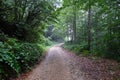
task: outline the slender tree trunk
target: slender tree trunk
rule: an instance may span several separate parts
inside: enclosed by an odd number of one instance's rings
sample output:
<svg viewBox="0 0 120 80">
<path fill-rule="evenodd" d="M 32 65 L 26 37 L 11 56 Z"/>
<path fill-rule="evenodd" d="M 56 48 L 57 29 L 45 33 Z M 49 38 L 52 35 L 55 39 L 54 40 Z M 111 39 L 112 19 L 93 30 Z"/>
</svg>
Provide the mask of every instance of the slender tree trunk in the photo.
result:
<svg viewBox="0 0 120 80">
<path fill-rule="evenodd" d="M 91 1 L 89 0 L 89 4 L 88 15 L 88 50 L 91 51 Z"/>
<path fill-rule="evenodd" d="M 66 38 L 68 42 L 69 40 L 69 29 L 67 24 L 66 33 Z"/>
<path fill-rule="evenodd" d="M 76 40 L 76 5 L 74 5 L 73 8 L 73 41 L 75 44 Z"/>
<path fill-rule="evenodd" d="M 14 0 L 14 17 L 15 15 L 14 20 L 17 21 L 17 0 Z"/>
</svg>

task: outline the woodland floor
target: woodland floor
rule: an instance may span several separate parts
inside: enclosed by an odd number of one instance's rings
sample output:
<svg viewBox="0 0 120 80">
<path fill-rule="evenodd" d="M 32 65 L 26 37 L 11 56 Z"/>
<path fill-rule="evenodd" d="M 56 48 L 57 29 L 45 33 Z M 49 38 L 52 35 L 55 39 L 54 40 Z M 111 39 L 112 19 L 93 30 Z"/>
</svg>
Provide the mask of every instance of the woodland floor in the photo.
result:
<svg viewBox="0 0 120 80">
<path fill-rule="evenodd" d="M 67 51 L 60 47 L 60 45 L 55 45 L 57 46 L 54 46 L 49 49 L 48 50 L 45 59 L 40 63 L 31 71 L 18 76 L 18 78 L 13 80 L 120 80 L 120 64 L 112 60 L 110 60 L 99 58 L 90 57 L 76 56 L 74 53 Z"/>
</svg>

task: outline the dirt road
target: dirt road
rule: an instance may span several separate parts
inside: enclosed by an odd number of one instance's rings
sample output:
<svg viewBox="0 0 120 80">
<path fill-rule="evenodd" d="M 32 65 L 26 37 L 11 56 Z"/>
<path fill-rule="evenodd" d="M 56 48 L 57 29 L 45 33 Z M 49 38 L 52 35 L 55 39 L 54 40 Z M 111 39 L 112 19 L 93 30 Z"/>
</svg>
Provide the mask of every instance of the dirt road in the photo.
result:
<svg viewBox="0 0 120 80">
<path fill-rule="evenodd" d="M 54 46 L 50 48 L 47 52 L 45 59 L 35 67 L 32 71 L 25 73 L 22 75 L 21 75 L 16 79 L 10 79 L 13 80 L 120 80 L 120 72 L 119 63 L 118 63 L 115 61 L 110 60 L 101 58 L 96 59 L 93 57 L 88 57 L 76 56 L 74 53 L 66 51 L 66 50 L 60 47 L 63 44 L 59 44 L 59 45 Z"/>
<path fill-rule="evenodd" d="M 71 59 L 70 59 L 68 54 L 65 53 L 61 47 L 58 47 L 61 45 L 57 45 L 52 47 L 48 50 L 48 51 L 46 56 L 43 62 L 34 69 L 32 71 L 29 75 L 29 76 L 24 79 L 25 80 L 83 80 L 83 78 L 79 76 L 81 78 L 76 79 L 72 79 L 75 78 L 75 74 L 73 78 L 73 75 L 71 69 L 70 65 L 69 67 L 70 63 L 69 65 Z M 20 80 L 19 78 L 18 80 Z M 22 78 L 21 80 L 23 80 Z"/>
</svg>

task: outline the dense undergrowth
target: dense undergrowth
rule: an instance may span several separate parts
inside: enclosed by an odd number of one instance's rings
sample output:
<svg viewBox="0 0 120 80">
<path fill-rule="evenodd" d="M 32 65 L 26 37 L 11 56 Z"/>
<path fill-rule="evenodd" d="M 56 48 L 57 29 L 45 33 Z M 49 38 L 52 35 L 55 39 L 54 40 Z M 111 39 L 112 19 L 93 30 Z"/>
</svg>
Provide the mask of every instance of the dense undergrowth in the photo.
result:
<svg viewBox="0 0 120 80">
<path fill-rule="evenodd" d="M 63 48 L 67 49 L 76 53 L 76 55 L 82 54 L 80 53 L 83 52 L 87 52 L 85 54 L 89 53 L 88 52 L 86 49 L 87 45 L 88 44 L 84 43 L 81 45 L 77 44 L 73 44 L 70 42 L 66 42 L 63 46 Z"/>
<path fill-rule="evenodd" d="M 67 49 L 68 50 L 75 52 L 76 55 L 83 55 L 83 56 L 94 56 L 94 57 L 103 57 L 103 58 L 113 59 L 117 61 L 120 62 L 120 56 L 119 55 L 120 55 L 120 53 L 117 53 L 117 49 L 114 49 L 114 52 L 112 52 L 113 50 L 111 49 L 111 50 L 106 50 L 106 48 L 102 49 L 103 51 L 100 50 L 100 51 L 98 50 L 97 52 L 95 49 L 91 49 L 91 52 L 89 50 L 87 50 L 87 43 L 75 44 L 75 43 L 67 42 L 63 45 L 63 48 Z M 108 47 L 108 48 L 110 48 Z M 103 46 L 102 46 L 103 47 Z M 119 50 L 119 49 L 118 49 Z M 116 50 L 116 51 L 115 50 Z M 116 52 L 116 53 L 115 53 Z"/>
<path fill-rule="evenodd" d="M 21 73 L 27 70 L 30 70 L 31 69 L 31 65 L 32 66 L 39 60 L 42 55 L 43 52 L 45 48 L 44 49 L 45 44 L 32 43 L 24 42 L 18 40 L 14 38 L 10 38 L 5 35 L 6 34 L 1 34 L 0 39 L 0 80 L 8 80 L 8 78 L 12 76 L 13 77 L 17 76 L 17 74 Z M 48 44 L 47 42 L 46 44 Z"/>
<path fill-rule="evenodd" d="M 54 20 L 57 15 L 57 13 L 54 13 L 55 9 L 53 8 L 55 8 L 50 0 L 34 0 L 36 1 L 30 0 L 0 0 L 0 80 L 9 80 L 9 77 L 17 76 L 17 74 L 19 74 L 27 70 L 31 69 L 31 65 L 32 66 L 39 60 L 42 55 L 42 54 L 45 49 L 45 47 L 53 43 L 49 41 L 49 40 L 45 38 L 44 34 L 45 34 L 44 30 L 48 28 L 47 27 L 48 23 L 50 23 Z M 50 20 L 51 22 L 49 22 Z"/>
</svg>

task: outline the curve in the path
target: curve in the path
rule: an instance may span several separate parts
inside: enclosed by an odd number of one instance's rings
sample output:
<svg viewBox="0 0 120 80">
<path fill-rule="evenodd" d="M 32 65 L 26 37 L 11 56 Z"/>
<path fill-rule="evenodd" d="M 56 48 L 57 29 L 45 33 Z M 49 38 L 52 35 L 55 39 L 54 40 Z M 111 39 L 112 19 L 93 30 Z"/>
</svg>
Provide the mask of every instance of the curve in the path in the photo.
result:
<svg viewBox="0 0 120 80">
<path fill-rule="evenodd" d="M 49 49 L 45 58 L 40 64 L 36 65 L 36 69 L 35 67 L 33 70 L 22 75 L 19 75 L 17 79 L 9 79 L 12 80 L 113 80 L 118 79 L 114 76 L 118 75 L 117 76 L 119 80 L 119 72 L 118 67 L 115 67 L 119 65 L 120 64 L 115 63 L 115 62 L 111 64 L 110 60 L 105 62 L 104 61 L 106 60 L 98 60 L 97 63 L 92 60 L 85 57 L 79 56 L 77 56 L 71 52 L 65 50 L 60 47 L 63 44 L 59 44 L 54 46 Z M 112 67 L 110 68 L 117 71 L 116 72 L 114 75 L 109 72 L 111 70 L 107 69 L 108 64 L 110 66 Z M 114 66 L 111 65 L 116 65 Z"/>
<path fill-rule="evenodd" d="M 63 43 L 56 45 L 50 48 L 47 52 L 45 59 L 40 63 L 31 71 L 22 75 L 19 75 L 17 79 L 13 79 L 16 80 L 87 80 L 80 74 L 82 73 L 80 67 L 79 68 L 77 63 L 78 63 L 76 56 L 65 50 L 60 47 Z M 11 80 L 13 80 L 12 78 Z M 90 80 L 89 78 L 88 80 Z"/>
<path fill-rule="evenodd" d="M 70 67 L 66 66 L 65 60 L 63 59 L 64 57 L 64 53 L 60 47 L 59 46 L 55 46 L 49 49 L 45 59 L 41 64 L 42 65 L 39 65 L 36 69 L 35 68 L 32 72 L 25 80 L 72 80 L 71 77 L 70 70 L 69 72 L 69 68 Z"/>
</svg>

